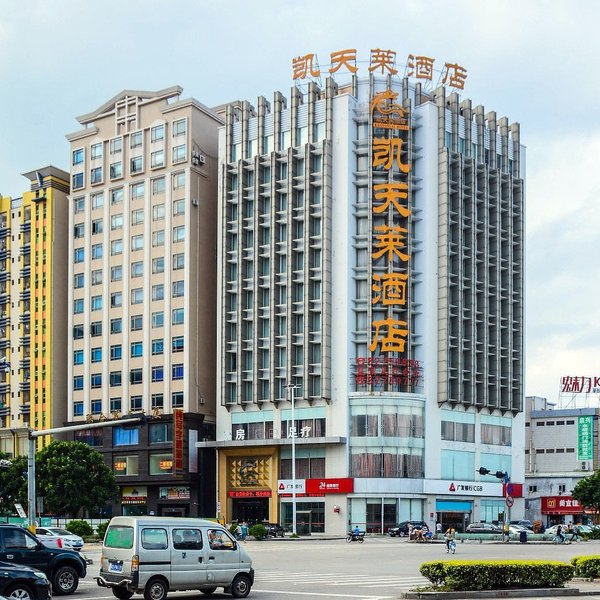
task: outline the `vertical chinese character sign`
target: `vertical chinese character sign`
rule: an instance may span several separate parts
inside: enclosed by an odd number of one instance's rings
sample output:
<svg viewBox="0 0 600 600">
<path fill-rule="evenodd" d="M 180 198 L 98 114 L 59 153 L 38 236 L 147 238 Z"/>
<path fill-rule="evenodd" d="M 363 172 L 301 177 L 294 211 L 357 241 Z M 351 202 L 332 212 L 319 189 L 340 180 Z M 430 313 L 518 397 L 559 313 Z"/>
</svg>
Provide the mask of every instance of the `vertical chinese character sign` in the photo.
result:
<svg viewBox="0 0 600 600">
<path fill-rule="evenodd" d="M 577 460 L 587 461 L 593 459 L 593 416 L 589 415 L 590 416 L 582 416 L 578 417 L 578 445 Z"/>
<path fill-rule="evenodd" d="M 184 467 L 183 454 L 184 437 L 183 416 L 183 409 L 173 409 L 174 434 L 173 439 L 173 459 L 175 472 L 182 471 Z"/>
</svg>

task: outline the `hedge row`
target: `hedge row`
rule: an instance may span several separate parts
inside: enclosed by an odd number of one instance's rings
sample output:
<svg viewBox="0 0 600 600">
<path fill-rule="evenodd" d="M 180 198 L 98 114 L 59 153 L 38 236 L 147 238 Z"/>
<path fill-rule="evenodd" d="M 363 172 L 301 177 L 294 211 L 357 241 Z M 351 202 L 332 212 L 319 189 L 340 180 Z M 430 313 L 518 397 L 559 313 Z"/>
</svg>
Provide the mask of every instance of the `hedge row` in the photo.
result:
<svg viewBox="0 0 600 600">
<path fill-rule="evenodd" d="M 587 578 L 591 578 L 591 579 L 600 577 L 600 556 L 596 555 L 592 555 L 588 556 L 576 556 L 571 559 L 571 563 L 575 569 L 575 576 Z"/>
<path fill-rule="evenodd" d="M 476 560 L 453 560 L 449 561 L 435 561 L 423 563 L 420 568 L 420 573 L 435 585 L 443 587 L 449 591 L 469 591 L 499 589 L 530 588 L 563 587 L 573 576 L 575 568 L 569 564 L 556 561 L 502 560 L 488 560 L 484 561 Z"/>
</svg>

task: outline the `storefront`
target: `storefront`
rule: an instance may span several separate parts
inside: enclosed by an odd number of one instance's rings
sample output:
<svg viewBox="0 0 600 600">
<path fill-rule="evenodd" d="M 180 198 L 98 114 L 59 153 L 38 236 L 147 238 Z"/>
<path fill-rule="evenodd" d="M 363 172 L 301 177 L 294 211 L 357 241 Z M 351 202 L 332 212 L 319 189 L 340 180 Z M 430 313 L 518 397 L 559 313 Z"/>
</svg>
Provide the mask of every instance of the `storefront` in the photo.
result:
<svg viewBox="0 0 600 600">
<path fill-rule="evenodd" d="M 147 486 L 131 486 L 122 488 L 121 502 L 122 506 L 122 516 L 140 516 L 148 514 L 148 509 Z"/>
<path fill-rule="evenodd" d="M 541 513 L 546 527 L 558 524 L 567 524 L 570 522 L 575 523 L 586 524 L 590 520 L 590 516 L 586 514 L 580 502 L 570 496 L 546 496 L 541 498 Z"/>
</svg>

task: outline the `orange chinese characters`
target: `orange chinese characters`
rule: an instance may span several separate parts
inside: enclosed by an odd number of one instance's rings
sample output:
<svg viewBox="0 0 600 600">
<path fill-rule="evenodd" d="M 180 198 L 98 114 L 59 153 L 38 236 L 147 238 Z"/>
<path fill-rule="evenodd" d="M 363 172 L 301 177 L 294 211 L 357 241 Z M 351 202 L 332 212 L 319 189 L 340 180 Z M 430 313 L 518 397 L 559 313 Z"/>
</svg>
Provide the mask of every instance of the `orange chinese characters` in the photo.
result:
<svg viewBox="0 0 600 600">
<path fill-rule="evenodd" d="M 394 68 L 396 57 L 396 52 L 391 50 L 371 49 L 371 55 L 369 71 L 372 72 L 380 68 L 382 74 L 387 70 L 391 75 L 397 74 L 398 70 Z"/>
<path fill-rule="evenodd" d="M 356 65 L 356 49 L 345 49 L 331 53 L 331 66 L 328 73 L 336 73 L 343 65 L 352 73 L 356 73 L 358 69 Z"/>
<path fill-rule="evenodd" d="M 372 322 L 375 329 L 375 333 L 370 346 L 371 353 L 376 349 L 381 337 L 381 352 L 404 352 L 405 348 L 406 339 L 409 333 L 406 322 L 390 318 Z M 383 335 L 381 330 L 387 326 L 387 335 Z"/>
<path fill-rule="evenodd" d="M 374 228 L 375 231 L 382 232 L 374 236 L 377 241 L 373 246 L 379 250 L 372 253 L 372 258 L 377 259 L 387 254 L 388 260 L 393 261 L 394 255 L 404 262 L 408 262 L 410 255 L 400 251 L 406 247 L 406 237 L 408 230 L 399 226 L 392 226 L 382 225 Z"/>
<path fill-rule="evenodd" d="M 316 58 L 313 53 L 297 57 L 292 60 L 293 72 L 293 79 L 304 79 L 309 75 L 313 77 L 317 77 L 320 76 L 320 71 L 317 65 L 315 68 Z"/>
<path fill-rule="evenodd" d="M 394 206 L 399 215 L 403 217 L 407 217 L 411 214 L 411 210 L 406 206 L 401 205 L 398 201 L 400 199 L 404 200 L 408 198 L 408 184 L 401 182 L 392 182 L 392 183 L 373 184 L 374 196 L 376 200 L 383 200 L 382 204 L 378 205 L 373 205 L 373 212 L 378 214 L 386 211 L 390 205 Z"/>
<path fill-rule="evenodd" d="M 407 76 L 413 76 L 419 79 L 425 79 L 432 80 L 433 74 L 433 67 L 435 59 L 424 56 L 415 56 L 411 54 L 408 56 L 407 63 Z"/>
<path fill-rule="evenodd" d="M 406 303 L 406 283 L 408 280 L 408 274 L 400 273 L 388 273 L 383 275 L 373 274 L 373 280 L 372 289 L 375 294 L 372 300 L 372 304 L 377 304 L 381 303 L 385 306 L 396 305 L 404 306 Z"/>
<path fill-rule="evenodd" d="M 408 173 L 412 165 L 403 163 L 401 157 L 403 140 L 400 138 L 373 138 L 373 167 L 383 166 L 387 170 L 392 169 L 395 160 L 398 167 L 402 173 Z"/>
<path fill-rule="evenodd" d="M 446 63 L 444 69 L 442 83 L 443 84 L 449 83 L 449 86 L 459 89 L 464 89 L 465 81 L 467 77 L 467 70 L 459 65 L 450 63 Z"/>
</svg>

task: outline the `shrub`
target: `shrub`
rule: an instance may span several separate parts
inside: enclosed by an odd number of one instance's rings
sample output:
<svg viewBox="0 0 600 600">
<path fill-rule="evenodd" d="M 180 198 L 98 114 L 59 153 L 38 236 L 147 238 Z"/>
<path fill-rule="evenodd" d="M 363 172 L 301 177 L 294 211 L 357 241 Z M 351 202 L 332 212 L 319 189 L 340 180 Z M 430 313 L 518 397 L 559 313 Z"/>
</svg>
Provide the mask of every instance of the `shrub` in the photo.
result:
<svg viewBox="0 0 600 600">
<path fill-rule="evenodd" d="M 68 522 L 65 528 L 72 533 L 81 537 L 88 537 L 93 535 L 94 531 L 91 525 L 87 521 L 83 520 L 75 520 Z"/>
<path fill-rule="evenodd" d="M 97 536 L 102 540 L 104 539 L 105 533 L 107 528 L 109 524 L 109 521 L 106 521 L 99 524 L 96 529 Z"/>
<path fill-rule="evenodd" d="M 237 528 L 240 525 L 236 522 L 234 522 L 230 525 L 229 530 L 229 531 L 232 535 L 236 536 L 235 535 Z"/>
<path fill-rule="evenodd" d="M 575 569 L 575 576 L 587 578 L 596 578 L 600 577 L 600 556 L 594 555 L 596 556 L 576 556 L 571 559 L 571 563 Z"/>
<path fill-rule="evenodd" d="M 252 536 L 257 540 L 264 540 L 267 536 L 267 530 L 265 526 L 261 524 L 255 524 L 249 528 L 248 534 Z"/>
<path fill-rule="evenodd" d="M 561 587 L 573 577 L 574 569 L 572 565 L 556 561 L 500 560 L 476 561 L 466 561 L 454 560 L 450 561 L 435 561 L 421 564 L 420 573 L 435 585 L 441 586 L 450 591 L 485 590 L 497 589 L 526 588 Z"/>
</svg>

